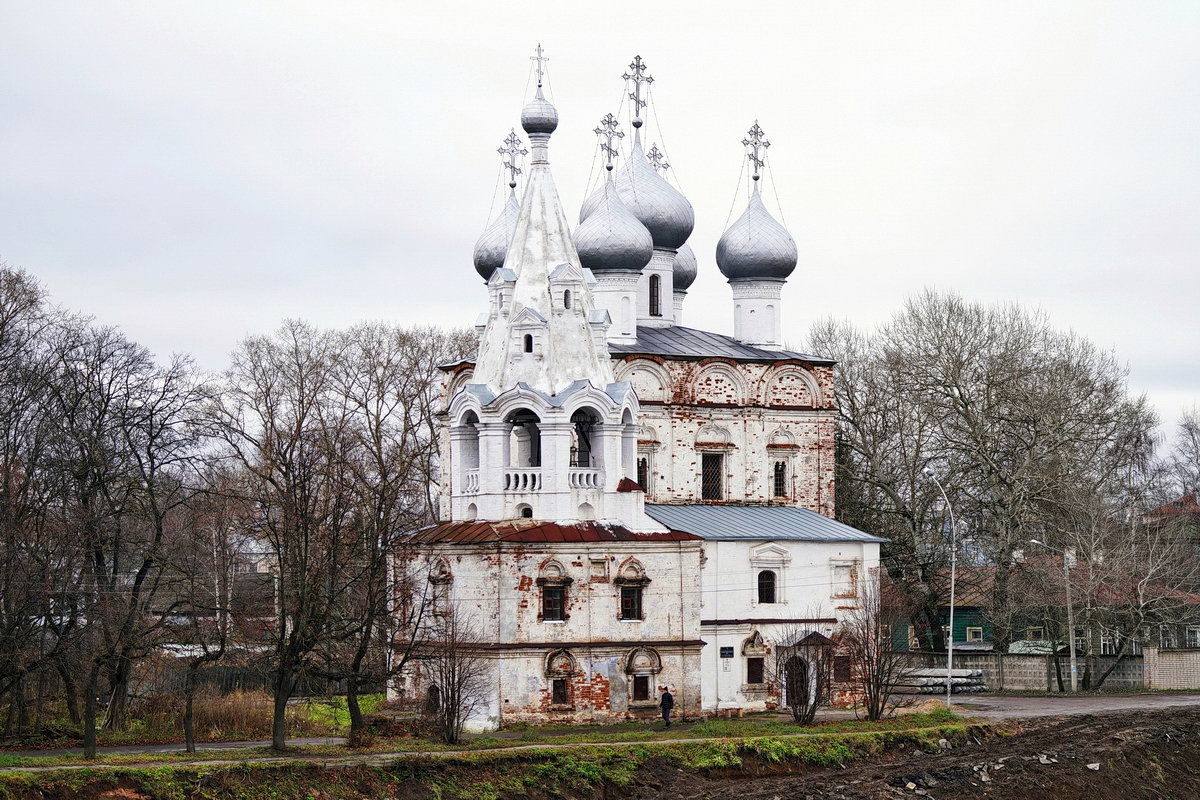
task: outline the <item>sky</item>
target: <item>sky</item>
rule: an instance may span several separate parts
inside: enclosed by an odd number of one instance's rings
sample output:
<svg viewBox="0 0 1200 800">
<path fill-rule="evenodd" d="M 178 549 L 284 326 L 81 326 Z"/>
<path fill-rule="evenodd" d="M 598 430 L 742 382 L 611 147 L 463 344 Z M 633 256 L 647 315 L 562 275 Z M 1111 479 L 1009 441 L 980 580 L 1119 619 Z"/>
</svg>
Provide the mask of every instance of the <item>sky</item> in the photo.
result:
<svg viewBox="0 0 1200 800">
<path fill-rule="evenodd" d="M 475 241 L 504 200 L 497 150 L 531 92 L 529 55 L 539 41 L 546 50 L 550 96 L 561 117 L 549 151 L 559 193 L 573 217 L 597 172 L 593 128 L 606 112 L 629 116 L 621 75 L 639 54 L 653 77 L 646 138 L 666 151 L 673 181 L 695 206 L 699 277 L 687 297 L 685 324 L 731 334 L 733 302 L 713 258 L 716 241 L 745 204 L 742 137 L 756 119 L 772 142 L 766 198 L 799 243 L 799 263 L 783 293 L 784 340 L 802 343 L 812 322 L 833 315 L 869 329 L 889 319 L 907 297 L 929 287 L 983 302 L 1019 302 L 1108 349 L 1129 365 L 1131 390 L 1146 393 L 1169 424 L 1200 399 L 1196 278 L 1200 250 L 1200 2 L 825 2 L 550 4 L 250 1 L 35 3 L 0 0 L 0 260 L 36 275 L 58 303 L 119 327 L 162 357 L 191 352 L 204 369 L 219 370 L 243 336 L 268 332 L 292 316 L 333 328 L 365 320 L 462 326 L 473 324 L 487 297 L 470 261 Z"/>
</svg>

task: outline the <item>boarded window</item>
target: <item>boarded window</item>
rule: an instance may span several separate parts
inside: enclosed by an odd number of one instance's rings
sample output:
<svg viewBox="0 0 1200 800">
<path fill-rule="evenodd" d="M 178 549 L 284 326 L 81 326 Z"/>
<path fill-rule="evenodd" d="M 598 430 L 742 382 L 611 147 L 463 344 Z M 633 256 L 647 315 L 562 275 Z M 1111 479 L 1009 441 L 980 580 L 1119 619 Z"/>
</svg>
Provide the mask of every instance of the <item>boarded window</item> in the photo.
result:
<svg viewBox="0 0 1200 800">
<path fill-rule="evenodd" d="M 646 675 L 639 675 L 633 677 L 633 701 L 646 701 L 650 700 L 650 683 L 649 685 L 650 676 Z"/>
<path fill-rule="evenodd" d="M 751 657 L 747 659 L 746 683 L 751 684 L 760 684 L 764 683 L 764 658 L 760 657 Z"/>
<path fill-rule="evenodd" d="M 552 682 L 552 703 L 556 705 L 564 705 L 569 703 L 568 684 L 567 679 L 554 679 Z"/>
<path fill-rule="evenodd" d="M 776 575 L 774 571 L 768 570 L 763 570 L 758 575 L 758 602 L 762 604 L 771 604 L 776 603 Z"/>
<path fill-rule="evenodd" d="M 559 586 L 544 586 L 542 594 L 542 620 L 553 620 L 560 621 L 564 620 L 564 612 L 566 588 Z"/>
<path fill-rule="evenodd" d="M 620 592 L 620 618 L 624 620 L 643 620 L 642 605 L 643 586 L 622 586 Z"/>
<path fill-rule="evenodd" d="M 835 655 L 833 661 L 833 681 L 840 683 L 846 683 L 851 681 L 852 677 L 851 658 L 846 655 Z"/>
<path fill-rule="evenodd" d="M 723 483 L 724 479 L 723 454 L 719 453 L 702 453 L 701 497 L 705 500 L 718 500 L 723 499 Z"/>
</svg>

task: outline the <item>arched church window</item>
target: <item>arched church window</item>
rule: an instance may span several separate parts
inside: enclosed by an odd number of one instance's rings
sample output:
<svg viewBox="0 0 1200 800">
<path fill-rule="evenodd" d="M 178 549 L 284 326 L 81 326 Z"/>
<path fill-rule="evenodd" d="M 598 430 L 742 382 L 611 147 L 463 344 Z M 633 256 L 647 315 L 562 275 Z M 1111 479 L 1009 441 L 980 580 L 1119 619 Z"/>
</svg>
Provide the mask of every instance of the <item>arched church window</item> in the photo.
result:
<svg viewBox="0 0 1200 800">
<path fill-rule="evenodd" d="M 649 314 L 652 316 L 662 316 L 661 307 L 661 280 L 659 275 L 651 275 L 649 278 Z"/>
<path fill-rule="evenodd" d="M 524 352 L 529 353 L 533 353 L 533 336 L 530 334 L 525 334 L 523 341 L 523 346 Z"/>
<path fill-rule="evenodd" d="M 620 591 L 619 604 L 619 619 L 626 620 L 643 620 L 643 601 L 644 589 L 650 582 L 641 563 L 635 560 L 631 559 L 622 566 L 619 575 L 614 581 Z"/>
<path fill-rule="evenodd" d="M 542 593 L 539 621 L 562 622 L 570 618 L 566 610 L 568 588 L 573 581 L 559 562 L 552 559 L 542 565 L 539 576 L 536 581 Z"/>
<path fill-rule="evenodd" d="M 533 510 L 531 506 L 525 505 L 520 508 L 520 514 L 522 518 L 533 518 Z"/>
<path fill-rule="evenodd" d="M 565 309 L 570 309 L 572 300 L 571 291 L 568 289 L 564 290 L 563 297 L 563 305 Z"/>
<path fill-rule="evenodd" d="M 776 575 L 774 571 L 770 570 L 761 570 L 758 575 L 758 602 L 761 604 L 774 604 L 776 601 Z"/>
</svg>

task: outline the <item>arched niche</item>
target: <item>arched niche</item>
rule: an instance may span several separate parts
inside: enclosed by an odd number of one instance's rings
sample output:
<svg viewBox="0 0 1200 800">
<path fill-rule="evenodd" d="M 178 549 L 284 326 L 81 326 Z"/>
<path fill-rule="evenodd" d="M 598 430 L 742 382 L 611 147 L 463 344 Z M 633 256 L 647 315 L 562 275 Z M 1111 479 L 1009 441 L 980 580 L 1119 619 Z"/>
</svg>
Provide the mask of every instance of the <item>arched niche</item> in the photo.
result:
<svg viewBox="0 0 1200 800">
<path fill-rule="evenodd" d="M 720 449 L 729 448 L 732 443 L 731 434 L 727 429 L 719 425 L 709 423 L 702 426 L 697 432 L 695 442 L 698 447 L 713 449 Z"/>
<path fill-rule="evenodd" d="M 629 558 L 619 565 L 614 583 L 618 585 L 643 586 L 648 584 L 650 580 L 642 563 L 635 558 Z"/>
<path fill-rule="evenodd" d="M 701 404 L 730 405 L 743 405 L 745 398 L 745 387 L 742 379 L 731 366 L 723 363 L 715 363 L 702 368 L 692 377 L 692 387 L 696 403 Z"/>
<path fill-rule="evenodd" d="M 795 364 L 790 364 L 778 367 L 767 372 L 761 383 L 761 401 L 763 405 L 775 407 L 792 407 L 809 408 L 819 405 L 820 393 L 819 387 L 809 371 Z"/>
<path fill-rule="evenodd" d="M 577 661 L 571 652 L 565 648 L 552 651 L 545 658 L 545 675 L 549 680 L 569 678 L 577 672 Z"/>
<path fill-rule="evenodd" d="M 661 365 L 656 362 L 645 359 L 638 359 L 627 363 L 618 369 L 618 380 L 627 381 L 631 384 L 640 402 L 665 402 L 670 399 L 669 394 L 670 379 L 667 370 Z"/>
<path fill-rule="evenodd" d="M 662 661 L 657 651 L 652 648 L 641 647 L 633 650 L 626 656 L 625 672 L 630 675 L 651 675 L 659 673 L 662 669 Z"/>
<path fill-rule="evenodd" d="M 767 645 L 759 631 L 755 630 L 743 643 L 742 648 L 742 655 L 749 657 L 765 657 L 768 653 L 768 649 Z"/>
</svg>

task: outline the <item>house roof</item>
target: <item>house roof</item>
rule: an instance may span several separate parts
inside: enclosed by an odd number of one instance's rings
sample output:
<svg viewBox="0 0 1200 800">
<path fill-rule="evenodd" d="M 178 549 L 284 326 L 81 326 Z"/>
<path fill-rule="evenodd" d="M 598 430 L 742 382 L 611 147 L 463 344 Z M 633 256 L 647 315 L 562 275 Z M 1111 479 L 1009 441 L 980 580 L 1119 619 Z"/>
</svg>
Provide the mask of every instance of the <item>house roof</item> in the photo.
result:
<svg viewBox="0 0 1200 800">
<path fill-rule="evenodd" d="M 646 504 L 646 514 L 672 530 L 686 531 L 707 540 L 781 540 L 881 543 L 888 541 L 864 532 L 804 508 L 785 506 L 692 505 L 658 505 Z"/>
<path fill-rule="evenodd" d="M 1190 493 L 1182 496 L 1172 501 L 1150 510 L 1142 514 L 1143 519 L 1147 521 L 1158 521 L 1185 515 L 1200 515 L 1200 504 L 1196 493 Z"/>
<path fill-rule="evenodd" d="M 750 346 L 724 335 L 681 326 L 657 327 L 637 326 L 637 341 L 631 344 L 609 344 L 609 351 L 612 356 L 635 355 L 652 355 L 688 359 L 719 357 L 752 362 L 772 362 L 788 360 L 797 360 L 816 365 L 832 365 L 837 363 L 831 359 L 785 350 L 773 350 Z"/>
<path fill-rule="evenodd" d="M 596 542 L 613 541 L 636 542 L 696 540 L 700 537 L 679 531 L 651 532 L 636 532 L 620 525 L 598 521 L 558 522 L 528 519 L 498 521 L 463 521 L 442 523 L 417 530 L 405 536 L 408 541 L 421 544 L 506 542 L 523 543 Z"/>
</svg>

